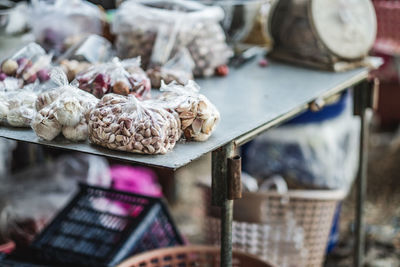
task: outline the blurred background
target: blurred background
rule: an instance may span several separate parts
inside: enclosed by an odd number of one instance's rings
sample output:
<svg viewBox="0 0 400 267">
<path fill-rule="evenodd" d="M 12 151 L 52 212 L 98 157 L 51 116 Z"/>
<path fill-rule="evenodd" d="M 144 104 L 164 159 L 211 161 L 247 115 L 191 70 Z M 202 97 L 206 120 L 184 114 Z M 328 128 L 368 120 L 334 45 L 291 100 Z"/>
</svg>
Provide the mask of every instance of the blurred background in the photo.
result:
<svg viewBox="0 0 400 267">
<path fill-rule="evenodd" d="M 400 266 L 400 104 L 400 1 L 378 0 L 341 1 L 335 9 L 326 1 L 315 1 L 321 10 L 306 11 L 307 1 L 223 0 L 203 0 L 201 4 L 220 7 L 224 15 L 214 23 L 221 28 L 223 51 L 220 62 L 215 63 L 208 58 L 197 57 L 187 44 L 191 57 L 184 65 L 196 64 L 184 77 L 226 76 L 230 69 L 238 69 L 254 60 L 259 67 L 268 68 L 271 60 L 280 60 L 292 64 L 332 71 L 344 70 L 371 65 L 370 58 L 380 58 L 382 65 L 370 73 L 370 80 L 379 79 L 378 105 L 375 113 L 371 115 L 367 184 L 365 266 Z M 243 190 L 250 200 L 240 202 L 235 209 L 233 246 L 285 266 L 352 266 L 355 229 L 355 182 L 359 157 L 360 120 L 353 115 L 353 90 L 349 89 L 324 101 L 323 107 L 312 108 L 299 116 L 261 135 L 241 148 Z M 82 182 L 153 197 L 165 197 L 173 219 L 185 242 L 206 244 L 219 242 L 219 222 L 214 215 L 219 213 L 210 207 L 211 155 L 207 154 L 193 163 L 174 172 L 169 170 L 129 165 L 113 160 L 4 139 L 0 139 L 0 251 L 9 253 L 17 247 L 25 248 L 68 202 L 78 190 L 78 183 Z M 147 53 L 146 43 L 151 37 L 133 32 L 142 21 L 125 21 L 134 10 L 121 0 L 93 1 L 51 0 L 14 1 L 0 0 L 0 60 L 4 60 L 30 42 L 36 41 L 62 65 L 64 60 L 68 80 L 72 81 L 84 66 L 72 67 L 71 61 L 90 64 L 109 61 L 112 56 L 129 58 L 142 54 L 142 66 L 145 70 L 161 68 L 172 65 L 170 58 L 163 59 L 166 50 Z M 269 215 L 269 221 L 260 224 L 262 206 L 279 206 L 284 215 Z M 294 189 L 302 192 L 301 197 L 291 197 L 290 204 L 284 205 L 271 192 L 287 193 L 290 197 Z M 100 35 L 105 39 L 82 46 L 82 38 L 90 34 Z M 332 38 L 323 34 L 319 26 L 345 32 Z M 312 247 L 307 247 L 307 240 L 322 233 L 327 236 Z M 209 47 L 219 42 L 218 33 L 209 33 L 210 38 L 204 36 Z M 299 215 L 298 210 L 317 210 L 308 222 L 303 221 L 304 214 Z M 327 20 L 332 12 L 340 12 L 341 22 Z M 166 0 L 148 5 L 166 4 L 165 10 L 174 10 Z M 180 63 L 181 70 L 174 72 L 174 81 L 184 69 Z M 204 60 L 213 67 L 199 67 Z M 321 198 L 317 192 L 322 190 L 326 196 Z M 253 240 L 265 240 L 262 245 Z M 264 250 L 258 251 L 257 246 L 263 246 Z M 104 49 L 103 53 L 97 52 L 99 47 Z"/>
</svg>

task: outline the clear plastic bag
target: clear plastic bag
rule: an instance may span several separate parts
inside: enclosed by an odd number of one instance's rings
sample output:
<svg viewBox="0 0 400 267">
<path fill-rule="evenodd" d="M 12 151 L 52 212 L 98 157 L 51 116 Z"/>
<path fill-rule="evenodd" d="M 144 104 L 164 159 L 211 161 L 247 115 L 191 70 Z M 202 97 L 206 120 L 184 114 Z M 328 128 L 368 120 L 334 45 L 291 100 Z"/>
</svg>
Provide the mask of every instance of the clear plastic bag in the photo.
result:
<svg viewBox="0 0 400 267">
<path fill-rule="evenodd" d="M 65 156 L 49 163 L 25 170 L 12 176 L 1 177 L 0 200 L 0 241 L 14 240 L 19 245 L 26 245 L 41 229 L 67 202 L 77 190 L 77 182 L 84 182 L 94 185 L 108 187 L 111 185 L 111 177 L 107 161 L 103 158 L 89 155 L 80 154 L 76 154 L 72 156 Z M 31 226 L 27 229 L 27 225 Z"/>
<path fill-rule="evenodd" d="M 36 93 L 31 90 L 18 90 L 4 93 L 4 102 L 0 100 L 1 112 L 1 117 L 6 124 L 15 127 L 29 127 L 31 122 L 35 115 L 36 111 L 35 109 Z"/>
<path fill-rule="evenodd" d="M 279 174 L 289 181 L 297 185 L 315 188 L 340 189 L 348 191 L 355 177 L 357 169 L 359 140 L 360 124 L 359 119 L 351 115 L 351 108 L 349 107 L 339 117 L 323 122 L 298 125 L 289 125 L 272 129 L 258 137 L 250 145 L 248 151 L 248 159 L 244 167 L 249 173 L 257 177 L 268 177 L 274 174 Z"/>
<path fill-rule="evenodd" d="M 153 88 L 161 88 L 161 80 L 168 84 L 174 81 L 181 85 L 185 85 L 189 80 L 193 80 L 193 73 L 194 63 L 187 49 L 183 48 L 172 58 L 163 66 L 155 66 L 147 70 L 147 74 L 151 80 L 151 84 Z"/>
<path fill-rule="evenodd" d="M 123 3 L 117 11 L 112 26 L 112 30 L 117 36 L 116 43 L 117 53 L 120 58 L 129 57 L 141 56 L 144 68 L 149 68 L 151 64 L 159 65 L 163 65 L 177 53 L 182 48 L 187 48 L 195 64 L 194 73 L 197 76 L 209 76 L 213 74 L 216 67 L 226 63 L 232 52 L 226 44 L 223 30 L 218 22 L 223 18 L 223 10 L 217 6 L 209 7 L 196 2 L 176 0 L 152 0 L 150 1 L 142 0 L 136 1 L 127 1 Z"/>
<path fill-rule="evenodd" d="M 30 24 L 32 27 L 35 38 L 47 51 L 51 51 L 57 56 L 66 49 L 66 44 L 72 40 L 79 40 L 89 34 L 102 34 L 102 17 L 103 15 L 100 9 L 96 6 L 87 1 L 75 0 L 56 0 L 52 1 L 38 0 L 32 0 L 32 7 L 30 19 Z"/>
<path fill-rule="evenodd" d="M 145 154 L 164 154 L 173 149 L 181 134 L 180 129 L 180 122 L 176 115 L 167 111 L 153 102 L 140 102 L 133 96 L 126 97 L 114 94 L 108 94 L 102 98 L 96 108 L 91 111 L 88 123 L 89 138 L 92 143 L 112 149 Z"/>
<path fill-rule="evenodd" d="M 52 140 L 59 135 L 62 129 L 62 125 L 57 119 L 55 115 L 56 109 L 54 104 L 51 104 L 38 111 L 33 120 L 31 126 L 34 131 L 35 131 L 36 135 L 43 139 L 48 141 Z"/>
<path fill-rule="evenodd" d="M 73 126 L 66 126 L 64 125 L 62 129 L 62 133 L 65 138 L 72 141 L 83 141 L 87 139 L 88 137 L 88 126 L 86 120 L 86 118 L 82 118 L 80 122 L 77 124 Z"/>
<path fill-rule="evenodd" d="M 0 92 L 14 91 L 15 90 L 22 88 L 24 83 L 22 79 L 20 79 L 13 77 L 7 76 L 3 73 L 0 73 Z M 4 78 L 1 78 L 2 77 Z"/>
<path fill-rule="evenodd" d="M 92 34 L 85 38 L 80 42 L 70 48 L 60 57 L 58 61 L 60 65 L 66 74 L 70 82 L 74 80 L 76 76 L 79 72 L 85 71 L 91 67 L 95 63 L 108 62 L 112 59 L 114 54 L 111 43 L 106 39 L 98 35 Z"/>
<path fill-rule="evenodd" d="M 35 107 L 38 112 L 32 122 L 31 127 L 40 138 L 48 141 L 52 140 L 62 132 L 66 138 L 72 141 L 82 141 L 87 139 L 87 131 L 83 130 L 86 124 L 86 119 L 91 109 L 94 108 L 98 101 L 96 97 L 90 94 L 68 84 L 65 74 L 59 69 L 55 74 L 53 79 L 57 79 L 60 86 L 44 92 L 39 95 L 35 103 Z"/>
<path fill-rule="evenodd" d="M 106 62 L 112 60 L 114 53 L 112 49 L 112 44 L 106 39 L 98 35 L 91 34 L 78 43 L 69 48 L 60 58 L 60 60 L 66 59 L 73 60 L 91 62 L 89 63 Z"/>
<path fill-rule="evenodd" d="M 163 93 L 158 99 L 166 109 L 172 110 L 178 113 L 181 122 L 181 126 L 184 136 L 187 140 L 202 141 L 206 141 L 215 129 L 220 119 L 220 114 L 216 107 L 203 95 L 199 93 L 199 86 L 192 80 L 183 86 L 173 82 L 167 85 L 163 83 L 160 89 Z"/>
<path fill-rule="evenodd" d="M 0 79 L 4 82 L 7 78 L 9 83 L 13 80 L 8 78 L 16 78 L 20 80 L 17 83 L 21 88 L 23 85 L 48 81 L 50 78 L 49 74 L 51 63 L 52 56 L 46 54 L 46 53 L 42 47 L 35 43 L 31 43 L 26 46 L 22 48 L 18 51 L 11 57 L 3 61 L 1 65 Z M 16 87 L 9 84 L 4 84 L 4 89 L 9 91 L 10 87 Z"/>
<path fill-rule="evenodd" d="M 140 58 L 135 58 L 127 60 L 121 61 L 117 58 L 114 58 L 112 62 L 98 64 L 94 65 L 87 70 L 78 74 L 72 84 L 94 95 L 98 98 L 100 98 L 109 93 L 114 93 L 124 95 L 133 94 L 135 97 L 143 99 L 150 98 L 150 94 L 151 86 L 150 81 L 145 72 L 140 67 Z"/>
</svg>

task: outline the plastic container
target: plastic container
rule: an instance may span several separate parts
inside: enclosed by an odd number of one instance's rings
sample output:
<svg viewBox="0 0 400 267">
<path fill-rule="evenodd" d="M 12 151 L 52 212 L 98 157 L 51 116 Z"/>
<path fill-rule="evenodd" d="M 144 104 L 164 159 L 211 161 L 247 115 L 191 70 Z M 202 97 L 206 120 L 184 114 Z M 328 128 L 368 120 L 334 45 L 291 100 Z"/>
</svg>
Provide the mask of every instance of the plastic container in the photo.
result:
<svg viewBox="0 0 400 267">
<path fill-rule="evenodd" d="M 34 241 L 31 246 L 38 260 L 52 265 L 73 266 L 114 266 L 128 257 L 141 252 L 153 249 L 184 244 L 183 241 L 165 205 L 161 199 L 84 185 L 80 185 L 80 190 L 70 202 Z"/>
<path fill-rule="evenodd" d="M 256 255 L 263 259 L 267 259 L 283 266 L 282 262 L 295 260 L 297 266 L 322 266 L 327 246 L 328 239 L 336 209 L 338 202 L 345 197 L 345 192 L 336 190 L 290 190 L 285 194 L 280 194 L 276 192 L 243 192 L 243 198 L 235 201 L 234 205 L 233 238 L 233 247 L 240 250 Z M 284 247 L 277 247 L 273 244 L 266 244 L 265 239 L 268 234 L 268 225 L 282 224 L 281 219 L 285 217 L 288 212 L 295 221 L 297 228 L 302 228 L 304 237 L 302 250 L 304 251 L 305 259 L 295 258 L 299 255 L 291 255 L 291 252 Z M 207 213 L 207 217 L 204 221 L 204 227 L 207 234 L 207 239 L 210 244 L 218 244 L 220 239 L 220 228 L 219 209 L 210 205 L 211 191 L 209 187 L 202 185 L 204 204 Z M 275 260 L 271 259 L 275 256 Z"/>
<path fill-rule="evenodd" d="M 210 246 L 185 246 L 183 247 L 179 247 L 160 249 L 141 254 L 131 258 L 117 266 L 120 267 L 158 267 L 162 266 L 175 267 L 202 266 L 213 267 L 220 267 L 220 252 L 219 248 Z M 243 252 L 234 251 L 233 254 L 233 262 L 232 267 L 272 267 L 275 266 Z"/>
</svg>

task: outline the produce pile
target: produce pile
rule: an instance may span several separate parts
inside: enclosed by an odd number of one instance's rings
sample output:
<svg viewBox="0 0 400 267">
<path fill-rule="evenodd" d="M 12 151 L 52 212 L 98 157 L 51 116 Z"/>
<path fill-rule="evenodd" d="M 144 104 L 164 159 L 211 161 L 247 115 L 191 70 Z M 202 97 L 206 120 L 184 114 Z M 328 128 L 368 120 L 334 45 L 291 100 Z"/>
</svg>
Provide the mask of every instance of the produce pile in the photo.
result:
<svg viewBox="0 0 400 267">
<path fill-rule="evenodd" d="M 91 64 L 87 69 L 76 74 L 75 78 L 70 84 L 68 74 L 62 64 L 58 67 L 51 63 L 51 57 L 41 49 L 40 57 L 26 56 L 32 64 L 20 72 L 20 60 L 13 60 L 24 51 L 31 51 L 41 47 L 33 42 L 19 51 L 15 55 L 3 61 L 1 65 L 7 76 L 3 81 L 3 86 L 0 90 L 0 122 L 11 127 L 31 127 L 39 138 L 46 141 L 58 142 L 64 138 L 72 142 L 89 141 L 94 144 L 111 149 L 143 154 L 164 154 L 172 150 L 180 139 L 191 141 L 204 141 L 208 139 L 219 121 L 220 115 L 215 106 L 203 95 L 199 93 L 199 86 L 188 77 L 187 81 L 170 79 L 168 85 L 161 80 L 161 93 L 155 99 L 150 96 L 151 82 L 145 71 L 140 66 L 140 58 L 121 60 L 114 58 L 108 62 Z M 46 73 L 46 79 L 38 78 L 27 83 L 21 73 L 37 73 Z M 45 64 L 34 65 L 41 58 L 49 58 Z M 16 85 L 10 82 L 22 78 Z M 40 65 L 41 69 L 34 67 Z M 13 72 L 9 71 L 13 67 Z"/>
<path fill-rule="evenodd" d="M 58 142 L 66 139 L 72 142 L 89 141 L 94 144 L 112 149 L 144 154 L 164 154 L 172 150 L 180 138 L 189 141 L 207 141 L 221 118 L 218 110 L 200 91 L 199 86 L 193 81 L 194 77 L 220 75 L 220 68 L 227 69 L 226 65 L 232 52 L 226 43 L 223 31 L 219 23 L 223 17 L 223 11 L 218 7 L 205 6 L 196 2 L 180 0 L 126 0 L 115 13 L 109 27 L 116 36 L 115 43 L 101 28 L 106 23 L 103 10 L 83 0 L 56 0 L 51 2 L 38 0 L 32 3 L 30 14 L 32 18 L 31 27 L 37 42 L 28 44 L 0 63 L 0 124 L 11 127 L 31 127 L 39 138 L 48 142 Z M 151 88 L 160 89 L 161 93 L 152 98 Z"/>
</svg>

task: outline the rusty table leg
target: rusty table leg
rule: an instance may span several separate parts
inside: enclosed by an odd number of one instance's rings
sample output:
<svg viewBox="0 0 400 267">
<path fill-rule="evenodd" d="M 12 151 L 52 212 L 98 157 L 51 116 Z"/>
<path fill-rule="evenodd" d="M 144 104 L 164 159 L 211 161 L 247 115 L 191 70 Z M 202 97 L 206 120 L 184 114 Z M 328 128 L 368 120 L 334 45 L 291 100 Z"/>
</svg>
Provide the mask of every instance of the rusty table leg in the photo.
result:
<svg viewBox="0 0 400 267">
<path fill-rule="evenodd" d="M 354 88 L 354 114 L 360 116 L 361 122 L 360 144 L 359 157 L 359 163 L 356 184 L 356 222 L 355 227 L 356 234 L 354 254 L 354 266 L 358 267 L 363 266 L 364 259 L 365 237 L 364 207 L 366 192 L 368 153 L 369 122 L 370 117 L 368 111 L 369 108 L 374 107 L 374 93 L 375 86 L 367 81 L 365 81 Z"/>
<path fill-rule="evenodd" d="M 230 143 L 212 152 L 212 205 L 221 207 L 221 267 L 228 267 L 232 266 L 232 232 L 233 210 L 233 200 L 228 200 L 228 159 L 234 155 L 235 151 L 233 143 Z"/>
</svg>

